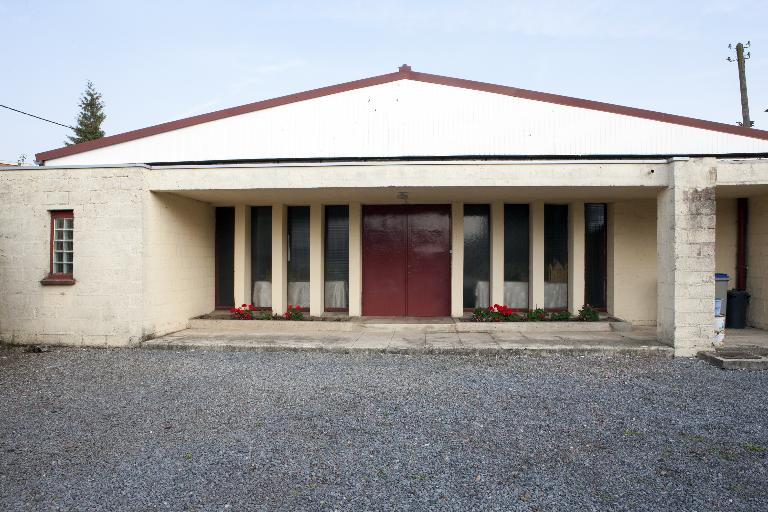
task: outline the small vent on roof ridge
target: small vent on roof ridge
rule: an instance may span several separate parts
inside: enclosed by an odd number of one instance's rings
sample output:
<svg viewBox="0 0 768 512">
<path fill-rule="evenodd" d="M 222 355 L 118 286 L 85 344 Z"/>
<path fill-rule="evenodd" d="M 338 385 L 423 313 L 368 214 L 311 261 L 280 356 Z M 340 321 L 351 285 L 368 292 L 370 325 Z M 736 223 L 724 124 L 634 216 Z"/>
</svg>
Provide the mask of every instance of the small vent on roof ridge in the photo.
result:
<svg viewBox="0 0 768 512">
<path fill-rule="evenodd" d="M 409 65 L 405 64 L 402 64 L 398 69 L 399 72 L 404 73 L 411 72 L 412 70 L 412 69 Z"/>
</svg>

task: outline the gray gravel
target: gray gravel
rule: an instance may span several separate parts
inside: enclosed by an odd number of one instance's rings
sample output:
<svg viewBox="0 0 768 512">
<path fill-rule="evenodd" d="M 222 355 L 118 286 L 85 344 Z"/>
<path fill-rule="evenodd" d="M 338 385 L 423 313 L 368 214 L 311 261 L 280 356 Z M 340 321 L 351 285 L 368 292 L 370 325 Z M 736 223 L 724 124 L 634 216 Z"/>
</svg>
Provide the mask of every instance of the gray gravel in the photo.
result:
<svg viewBox="0 0 768 512">
<path fill-rule="evenodd" d="M 768 510 L 768 372 L 724 372 L 697 361 L 630 358 L 573 357 L 511 358 L 293 353 L 244 353 L 61 349 L 39 354 L 0 350 L 0 510 L 368 510 L 720 510 Z"/>
</svg>

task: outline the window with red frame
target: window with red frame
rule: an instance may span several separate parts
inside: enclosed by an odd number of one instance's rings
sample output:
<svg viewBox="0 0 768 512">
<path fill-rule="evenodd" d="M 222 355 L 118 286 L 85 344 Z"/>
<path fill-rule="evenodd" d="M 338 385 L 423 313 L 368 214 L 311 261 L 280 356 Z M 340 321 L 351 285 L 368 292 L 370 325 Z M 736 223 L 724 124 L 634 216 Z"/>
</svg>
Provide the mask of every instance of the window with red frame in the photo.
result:
<svg viewBox="0 0 768 512">
<path fill-rule="evenodd" d="M 67 279 L 71 280 L 73 277 L 74 249 L 73 245 L 74 221 L 74 215 L 72 210 L 64 211 L 51 211 L 51 219 L 50 272 L 49 279 Z"/>
</svg>

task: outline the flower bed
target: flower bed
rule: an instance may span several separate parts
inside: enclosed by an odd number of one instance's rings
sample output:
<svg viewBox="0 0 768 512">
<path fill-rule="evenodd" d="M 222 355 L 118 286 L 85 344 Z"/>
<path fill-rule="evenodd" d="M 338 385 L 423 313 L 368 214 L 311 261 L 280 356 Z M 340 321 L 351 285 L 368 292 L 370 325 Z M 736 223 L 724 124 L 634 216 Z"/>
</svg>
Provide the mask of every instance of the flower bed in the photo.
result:
<svg viewBox="0 0 768 512">
<path fill-rule="evenodd" d="M 472 315 L 471 320 L 475 322 L 536 322 L 549 321 L 554 322 L 577 321 L 591 322 L 599 320 L 599 312 L 587 304 L 583 306 L 579 311 L 579 315 L 573 316 L 569 311 L 560 311 L 547 313 L 544 309 L 539 308 L 525 312 L 517 312 L 504 305 L 495 304 L 488 308 L 476 308 Z"/>
<path fill-rule="evenodd" d="M 239 307 L 232 308 L 229 310 L 232 319 L 241 320 L 299 320 L 297 321 L 305 320 L 304 314 L 300 307 L 289 304 L 287 309 L 282 315 L 274 314 L 270 311 L 260 310 L 252 304 L 243 304 Z"/>
</svg>

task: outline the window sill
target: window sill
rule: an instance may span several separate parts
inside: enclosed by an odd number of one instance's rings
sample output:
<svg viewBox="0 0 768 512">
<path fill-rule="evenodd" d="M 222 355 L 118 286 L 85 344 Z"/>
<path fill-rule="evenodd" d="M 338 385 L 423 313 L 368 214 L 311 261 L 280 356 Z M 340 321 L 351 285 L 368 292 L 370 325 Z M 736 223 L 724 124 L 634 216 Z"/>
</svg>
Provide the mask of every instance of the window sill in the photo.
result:
<svg viewBox="0 0 768 512">
<path fill-rule="evenodd" d="M 72 285 L 76 284 L 76 280 L 72 277 L 49 276 L 39 281 L 43 285 Z"/>
</svg>

